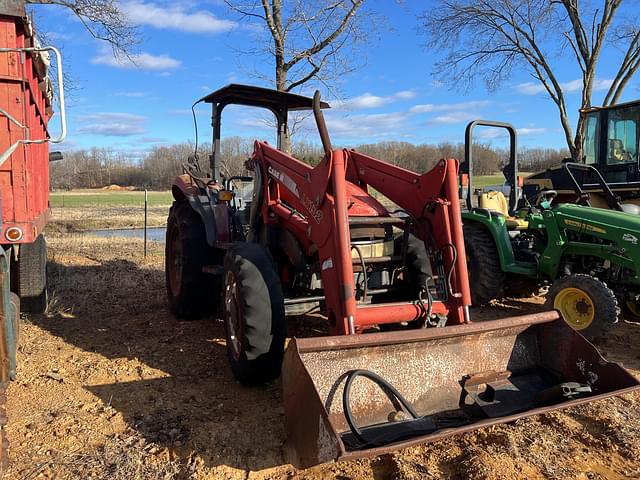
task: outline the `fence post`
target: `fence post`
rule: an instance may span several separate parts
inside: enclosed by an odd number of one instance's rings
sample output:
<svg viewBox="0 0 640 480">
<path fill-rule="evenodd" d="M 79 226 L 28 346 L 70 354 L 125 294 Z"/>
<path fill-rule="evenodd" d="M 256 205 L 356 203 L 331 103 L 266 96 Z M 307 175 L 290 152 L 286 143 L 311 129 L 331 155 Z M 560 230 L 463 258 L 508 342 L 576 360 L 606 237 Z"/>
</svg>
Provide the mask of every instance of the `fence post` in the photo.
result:
<svg viewBox="0 0 640 480">
<path fill-rule="evenodd" d="M 144 196 L 144 256 L 146 259 L 147 253 L 147 221 L 148 199 L 148 193 L 146 188 L 145 187 Z"/>
</svg>

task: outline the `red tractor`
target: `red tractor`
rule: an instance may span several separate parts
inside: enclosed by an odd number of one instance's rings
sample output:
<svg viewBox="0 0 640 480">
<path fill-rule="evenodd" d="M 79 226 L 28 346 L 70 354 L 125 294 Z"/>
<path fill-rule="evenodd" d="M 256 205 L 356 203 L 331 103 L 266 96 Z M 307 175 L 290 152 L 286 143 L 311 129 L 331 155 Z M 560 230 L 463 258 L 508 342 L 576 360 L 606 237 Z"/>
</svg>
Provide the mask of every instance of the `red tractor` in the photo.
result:
<svg viewBox="0 0 640 480">
<path fill-rule="evenodd" d="M 234 375 L 245 384 L 261 384 L 279 377 L 284 359 L 283 380 L 289 460 L 300 467 L 331 460 L 369 455 L 534 413 L 537 407 L 554 408 L 636 387 L 639 383 L 619 366 L 604 362 L 593 347 L 559 320 L 556 312 L 476 324 L 471 323 L 469 286 L 457 185 L 458 160 L 443 159 L 428 173 L 418 174 L 349 149 L 332 149 L 318 91 L 313 98 L 251 86 L 229 85 L 199 100 L 212 104 L 213 146 L 208 173 L 203 172 L 196 157 L 191 158 L 171 188 L 175 199 L 168 218 L 166 253 L 166 282 L 170 308 L 178 318 L 195 318 L 220 312 L 224 320 L 228 356 Z M 247 165 L 252 177 L 224 177 L 219 166 L 221 113 L 230 104 L 265 108 L 274 114 L 278 131 L 278 148 L 257 140 Z M 312 108 L 325 154 L 318 166 L 309 166 L 286 153 L 288 112 Z M 328 338 L 293 339 L 285 352 L 286 313 L 297 306 L 315 303 L 326 319 Z M 253 193 L 242 201 L 236 186 L 250 184 Z M 390 201 L 386 206 L 375 198 L 374 189 Z M 590 382 L 589 372 L 596 373 L 601 382 Z M 577 356 L 589 367 L 576 367 Z"/>
<path fill-rule="evenodd" d="M 53 47 L 41 47 L 24 10 L 24 1 L 0 1 L 0 206 L 2 213 L 0 235 L 0 336 L 0 428 L 7 422 L 4 411 L 6 384 L 16 376 L 16 347 L 18 335 L 18 310 L 40 314 L 45 310 L 47 301 L 46 282 L 46 244 L 42 233 L 49 218 L 49 161 L 60 157 L 59 153 L 49 153 L 49 142 L 61 142 L 65 136 L 64 96 L 60 53 Z M 48 129 L 48 122 L 53 113 L 52 105 L 53 97 L 52 83 L 48 76 L 51 52 L 56 54 L 58 95 L 62 128 L 59 136 L 53 138 Z M 7 448 L 4 431 L 0 429 L 0 475 L 7 461 Z"/>
</svg>

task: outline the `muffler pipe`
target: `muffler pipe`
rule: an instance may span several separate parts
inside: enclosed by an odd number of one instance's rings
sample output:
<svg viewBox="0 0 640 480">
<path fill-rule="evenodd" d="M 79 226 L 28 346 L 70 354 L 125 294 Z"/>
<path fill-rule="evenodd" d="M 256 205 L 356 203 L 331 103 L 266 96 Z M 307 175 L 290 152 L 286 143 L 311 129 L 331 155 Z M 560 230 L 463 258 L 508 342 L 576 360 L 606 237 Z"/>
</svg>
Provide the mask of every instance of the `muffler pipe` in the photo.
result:
<svg viewBox="0 0 640 480">
<path fill-rule="evenodd" d="M 328 131 L 323 114 L 321 110 L 321 95 L 319 90 L 316 90 L 313 97 L 313 111 L 315 119 L 322 143 L 326 158 L 330 158 L 332 150 L 331 142 L 330 140 Z"/>
</svg>

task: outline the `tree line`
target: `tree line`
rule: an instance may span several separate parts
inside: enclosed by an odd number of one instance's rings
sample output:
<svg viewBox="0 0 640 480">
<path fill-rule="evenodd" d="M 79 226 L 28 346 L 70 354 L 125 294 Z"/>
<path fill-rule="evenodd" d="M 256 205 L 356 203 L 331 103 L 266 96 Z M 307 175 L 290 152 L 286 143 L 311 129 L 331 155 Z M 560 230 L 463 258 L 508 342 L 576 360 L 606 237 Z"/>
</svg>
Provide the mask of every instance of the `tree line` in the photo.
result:
<svg viewBox="0 0 640 480">
<path fill-rule="evenodd" d="M 121 152 L 106 148 L 93 148 L 89 150 L 74 150 L 65 152 L 63 160 L 51 164 L 50 181 L 52 190 L 68 190 L 82 188 L 101 188 L 112 185 L 127 186 L 141 189 L 166 190 L 170 188 L 174 178 L 182 172 L 182 165 L 195 153 L 193 143 L 185 142 L 164 146 L 155 146 L 140 159 L 133 159 Z M 382 141 L 377 143 L 363 144 L 356 147 L 358 151 L 413 171 L 424 172 L 433 167 L 439 159 L 450 157 L 464 159 L 464 143 L 443 142 L 436 145 L 426 144 L 417 145 L 400 141 Z M 227 176 L 246 174 L 245 163 L 253 151 L 253 141 L 242 137 L 228 137 L 221 142 L 221 159 L 222 172 Z M 518 151 L 518 164 L 521 171 L 537 171 L 557 165 L 565 158 L 569 157 L 569 151 L 565 149 L 541 148 L 525 148 Z M 480 143 L 474 145 L 474 162 L 473 169 L 475 175 L 488 175 L 499 173 L 508 160 L 508 150 Z M 292 156 L 314 166 L 322 159 L 323 153 L 321 146 L 313 143 L 301 141 L 292 144 Z M 210 145 L 204 144 L 198 147 L 197 157 L 203 171 L 208 171 Z"/>
</svg>

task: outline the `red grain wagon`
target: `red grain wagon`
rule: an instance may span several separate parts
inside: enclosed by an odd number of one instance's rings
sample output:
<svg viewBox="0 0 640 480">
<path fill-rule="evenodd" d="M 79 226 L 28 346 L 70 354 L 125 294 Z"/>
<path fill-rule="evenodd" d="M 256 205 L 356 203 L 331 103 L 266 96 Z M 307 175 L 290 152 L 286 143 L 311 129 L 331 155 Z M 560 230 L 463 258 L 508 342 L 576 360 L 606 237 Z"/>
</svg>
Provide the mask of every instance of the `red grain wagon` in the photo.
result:
<svg viewBox="0 0 640 480">
<path fill-rule="evenodd" d="M 0 198 L 2 213 L 2 223 L 0 233 L 0 243 L 9 255 L 11 267 L 11 290 L 20 296 L 23 311 L 41 313 L 46 307 L 46 244 L 42 233 L 50 217 L 49 200 L 49 142 L 61 142 L 65 135 L 64 99 L 59 51 L 52 47 L 41 47 L 24 10 L 24 2 L 16 0 L 0 0 Z M 58 138 L 52 138 L 48 128 L 48 122 L 53 113 L 52 105 L 53 95 L 52 83 L 49 78 L 50 53 L 54 53 L 57 62 L 58 96 L 62 127 Z"/>
</svg>

